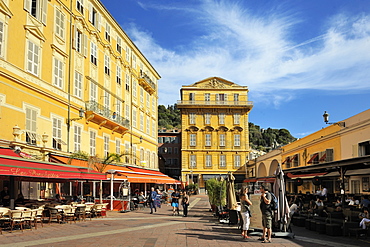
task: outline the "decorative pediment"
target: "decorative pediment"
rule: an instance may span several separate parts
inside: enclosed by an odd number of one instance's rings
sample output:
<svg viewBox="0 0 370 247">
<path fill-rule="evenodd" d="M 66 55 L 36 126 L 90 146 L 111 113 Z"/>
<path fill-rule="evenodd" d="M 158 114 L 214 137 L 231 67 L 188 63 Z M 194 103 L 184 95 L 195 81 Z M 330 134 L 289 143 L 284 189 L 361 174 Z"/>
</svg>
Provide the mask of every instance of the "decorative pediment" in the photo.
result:
<svg viewBox="0 0 370 247">
<path fill-rule="evenodd" d="M 239 126 L 236 126 L 232 128 L 231 131 L 235 131 L 242 132 L 243 130 L 243 128 Z"/>
<path fill-rule="evenodd" d="M 189 86 L 194 87 L 216 89 L 220 89 L 231 88 L 237 86 L 239 86 L 238 85 L 232 82 L 226 80 L 219 77 L 212 77 L 195 83 Z"/>
<path fill-rule="evenodd" d="M 228 128 L 224 126 L 221 126 L 216 130 L 226 132 L 229 130 Z"/>
<path fill-rule="evenodd" d="M 36 37 L 44 42 L 45 42 L 46 38 L 41 31 L 37 26 L 25 25 L 24 27 L 25 29 Z"/>
<path fill-rule="evenodd" d="M 196 132 L 200 129 L 199 128 L 195 126 L 191 126 L 187 129 L 186 130 L 186 131 L 195 132 Z"/>
<path fill-rule="evenodd" d="M 206 131 L 210 132 L 214 131 L 214 128 L 210 126 L 205 126 L 202 130 L 202 131 Z"/>
<path fill-rule="evenodd" d="M 12 13 L 10 10 L 4 2 L 3 0 L 0 0 L 0 12 L 6 15 L 10 18 L 14 15 Z"/>
</svg>

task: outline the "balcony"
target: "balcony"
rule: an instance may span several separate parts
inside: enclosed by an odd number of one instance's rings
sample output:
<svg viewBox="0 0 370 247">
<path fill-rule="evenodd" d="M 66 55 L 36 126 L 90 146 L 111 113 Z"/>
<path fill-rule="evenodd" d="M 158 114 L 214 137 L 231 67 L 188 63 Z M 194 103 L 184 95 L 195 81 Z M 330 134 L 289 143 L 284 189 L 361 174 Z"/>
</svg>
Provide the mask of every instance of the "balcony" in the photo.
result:
<svg viewBox="0 0 370 247">
<path fill-rule="evenodd" d="M 179 100 L 178 102 L 177 100 L 177 107 L 180 108 L 196 108 L 201 106 L 202 107 L 208 107 L 227 108 L 231 107 L 236 108 L 248 108 L 250 111 L 253 107 L 253 102 L 251 101 L 200 101 L 192 100 L 194 101 L 189 100 L 187 101 L 183 100 Z"/>
<path fill-rule="evenodd" d="M 94 101 L 87 101 L 86 103 L 85 101 L 86 107 L 86 112 L 85 110 L 86 117 L 86 121 L 95 123 L 99 125 L 99 129 L 103 127 L 112 130 L 112 133 L 116 132 L 123 135 L 127 132 L 130 126 L 129 120 L 125 119 L 115 112 L 112 111 L 108 108 L 102 105 L 101 105 Z"/>
<path fill-rule="evenodd" d="M 151 80 L 149 76 L 141 70 L 140 69 L 140 73 L 139 84 L 143 86 L 143 88 L 151 94 L 155 93 L 156 91 L 156 87 L 155 83 Z"/>
</svg>

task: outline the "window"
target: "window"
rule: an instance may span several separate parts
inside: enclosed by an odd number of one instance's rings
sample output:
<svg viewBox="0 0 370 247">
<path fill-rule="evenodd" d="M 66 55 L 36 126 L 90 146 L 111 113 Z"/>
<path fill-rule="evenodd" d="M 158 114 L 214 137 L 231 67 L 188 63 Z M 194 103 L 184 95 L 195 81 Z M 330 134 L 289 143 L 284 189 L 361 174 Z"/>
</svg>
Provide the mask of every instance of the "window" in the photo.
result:
<svg viewBox="0 0 370 247">
<path fill-rule="evenodd" d="M 120 55 L 122 51 L 122 44 L 121 46 L 122 41 L 120 37 L 118 35 L 117 37 L 117 42 L 116 47 L 118 53 L 119 51 Z"/>
<path fill-rule="evenodd" d="M 234 101 L 239 101 L 239 94 L 234 94 Z"/>
<path fill-rule="evenodd" d="M 109 55 L 105 55 L 104 64 L 104 70 L 105 74 L 110 75 L 110 59 Z"/>
<path fill-rule="evenodd" d="M 225 124 L 225 113 L 220 113 L 219 116 L 219 124 Z"/>
<path fill-rule="evenodd" d="M 92 131 L 90 131 L 90 136 L 89 134 L 90 142 L 90 154 L 91 156 L 95 156 L 96 154 L 96 132 Z"/>
<path fill-rule="evenodd" d="M 370 155 L 370 141 L 366 141 L 366 142 L 359 143 L 358 146 L 358 155 L 361 156 L 365 156 Z"/>
<path fill-rule="evenodd" d="M 219 162 L 220 167 L 224 168 L 225 166 L 226 168 L 226 155 L 220 155 L 220 164 Z"/>
<path fill-rule="evenodd" d="M 144 161 L 144 150 L 142 147 L 140 150 L 140 160 L 141 162 Z"/>
<path fill-rule="evenodd" d="M 218 101 L 218 104 L 223 104 L 225 100 L 226 102 L 227 100 L 227 94 L 216 94 L 216 101 Z"/>
<path fill-rule="evenodd" d="M 136 69 L 137 65 L 136 61 L 136 57 L 133 53 L 132 58 L 132 65 L 133 69 Z"/>
<path fill-rule="evenodd" d="M 224 147 L 225 145 L 225 134 L 221 134 L 219 135 L 220 147 Z"/>
<path fill-rule="evenodd" d="M 195 145 L 196 147 L 196 134 L 190 134 L 190 146 L 194 147 Z"/>
<path fill-rule="evenodd" d="M 131 105 L 127 104 L 125 106 L 125 115 L 127 120 L 130 120 L 130 106 Z"/>
<path fill-rule="evenodd" d="M 172 154 L 172 147 L 168 147 L 168 151 L 167 149 L 168 154 Z"/>
<path fill-rule="evenodd" d="M 80 72 L 75 71 L 75 78 L 74 91 L 74 95 L 79 98 L 82 98 L 82 74 L 78 73 Z"/>
<path fill-rule="evenodd" d="M 143 103 L 144 103 L 144 90 L 141 86 L 140 88 L 140 102 Z"/>
<path fill-rule="evenodd" d="M 205 93 L 205 101 L 210 101 L 210 93 Z"/>
<path fill-rule="evenodd" d="M 110 41 L 110 36 L 111 38 L 110 34 L 110 30 L 111 28 L 109 24 L 107 22 L 106 24 L 105 34 L 105 38 L 109 43 Z"/>
<path fill-rule="evenodd" d="M 121 112 L 121 100 L 117 98 L 116 101 L 116 105 L 115 103 L 116 107 L 116 111 L 117 117 L 116 118 L 120 117 L 122 115 Z"/>
<path fill-rule="evenodd" d="M 210 167 L 212 167 L 212 156 L 210 155 L 206 155 L 205 158 L 205 166 L 209 168 Z"/>
<path fill-rule="evenodd" d="M 211 145 L 211 134 L 205 134 L 205 145 L 206 147 L 210 147 Z"/>
<path fill-rule="evenodd" d="M 239 155 L 235 155 L 234 158 L 234 168 L 236 168 L 240 167 L 241 161 L 241 156 Z"/>
<path fill-rule="evenodd" d="M 239 147 L 240 145 L 240 134 L 235 134 L 234 137 L 234 145 L 235 147 Z"/>
<path fill-rule="evenodd" d="M 130 49 L 127 45 L 126 48 L 126 60 L 130 65 Z"/>
<path fill-rule="evenodd" d="M 54 58 L 54 86 L 61 88 L 63 87 L 63 66 L 64 66 L 63 62 L 59 60 L 56 58 Z"/>
<path fill-rule="evenodd" d="M 28 40 L 28 45 L 27 64 L 27 71 L 37 76 L 38 75 L 39 61 L 40 54 L 39 53 L 40 51 L 39 46 Z"/>
<path fill-rule="evenodd" d="M 210 124 L 211 116 L 211 114 L 210 113 L 206 113 L 205 112 L 204 117 L 205 124 Z"/>
<path fill-rule="evenodd" d="M 94 63 L 92 64 L 97 65 L 97 45 L 95 43 L 91 42 L 91 54 L 90 59 L 91 63 Z"/>
<path fill-rule="evenodd" d="M 84 14 L 84 0 L 77 0 L 76 3 L 76 7 L 78 11 L 82 14 Z"/>
<path fill-rule="evenodd" d="M 120 64 L 117 64 L 117 68 L 116 66 L 117 70 L 116 75 L 116 81 L 120 86 L 121 84 L 121 68 Z"/>
<path fill-rule="evenodd" d="M 132 120 L 132 126 L 136 128 L 137 126 L 137 112 L 136 107 L 133 107 L 133 110 L 132 115 L 133 113 Z"/>
<path fill-rule="evenodd" d="M 149 136 L 150 132 L 150 120 L 149 116 L 147 116 L 146 123 L 146 132 Z"/>
<path fill-rule="evenodd" d="M 109 136 L 104 136 L 104 157 L 107 157 L 109 153 Z"/>
<path fill-rule="evenodd" d="M 92 25 L 100 31 L 101 27 L 101 16 L 97 11 L 92 5 L 91 3 L 89 6 L 89 20 Z"/>
<path fill-rule="evenodd" d="M 190 113 L 189 116 L 189 123 L 191 124 L 195 124 L 196 120 L 196 114 L 194 113 Z"/>
<path fill-rule="evenodd" d="M 196 155 L 190 155 L 190 168 L 196 168 Z"/>
<path fill-rule="evenodd" d="M 189 99 L 190 101 L 194 101 L 195 99 L 195 93 L 189 93 Z"/>
<path fill-rule="evenodd" d="M 5 27 L 4 22 L 0 21 L 0 57 L 3 57 L 4 55 L 4 50 L 3 52 L 4 46 L 5 36 L 4 32 L 5 34 Z"/>
<path fill-rule="evenodd" d="M 26 108 L 26 141 L 29 145 L 30 144 L 36 145 L 36 133 L 37 125 L 36 127 L 37 119 L 37 114 L 36 110 L 30 109 L 31 108 Z"/>
<path fill-rule="evenodd" d="M 140 112 L 140 130 L 143 131 L 144 129 L 144 117 L 143 112 Z"/>
<path fill-rule="evenodd" d="M 107 109 L 110 109 L 110 95 L 108 91 L 104 91 L 104 104 Z"/>
<path fill-rule="evenodd" d="M 155 97 L 152 97 L 152 111 L 155 111 L 156 107 L 155 108 L 156 104 Z"/>
<path fill-rule="evenodd" d="M 83 40 L 83 36 L 82 32 L 78 29 L 76 29 L 75 32 L 75 43 L 74 45 L 77 52 L 82 53 Z"/>
<path fill-rule="evenodd" d="M 291 162 L 293 167 L 298 167 L 299 165 L 299 156 L 300 155 L 296 154 L 292 157 Z"/>
<path fill-rule="evenodd" d="M 235 113 L 234 116 L 234 125 L 236 125 L 240 124 L 240 113 Z"/>
<path fill-rule="evenodd" d="M 91 82 L 90 85 L 90 101 L 96 102 L 97 100 L 97 85 L 95 83 Z"/>
<path fill-rule="evenodd" d="M 47 10 L 48 0 L 25 0 L 24 3 L 24 8 L 27 12 L 45 25 L 46 25 L 47 15 Z"/>
<path fill-rule="evenodd" d="M 155 137 L 156 135 L 156 128 L 157 130 L 156 125 L 156 121 L 154 120 L 152 120 L 152 136 Z"/>
<path fill-rule="evenodd" d="M 329 162 L 335 161 L 334 160 L 334 150 L 332 149 L 326 149 L 326 153 L 325 151 L 326 156 L 326 160 L 324 161 Z M 369 153 L 370 155 L 370 152 Z"/>
<path fill-rule="evenodd" d="M 120 139 L 116 139 L 116 154 L 120 154 L 121 152 L 121 143 Z"/>
<path fill-rule="evenodd" d="M 59 150 L 61 150 L 61 146 L 63 142 L 62 142 L 61 138 L 61 134 L 62 128 L 61 129 L 62 124 L 62 120 L 61 119 L 53 118 L 53 127 L 52 131 L 53 143 L 53 148 Z"/>
<path fill-rule="evenodd" d="M 81 136 L 82 128 L 80 126 L 76 126 L 75 124 L 74 129 L 74 151 L 77 152 L 81 150 Z"/>
<path fill-rule="evenodd" d="M 146 106 L 149 111 L 150 107 L 149 109 L 150 106 L 150 96 L 148 92 L 146 92 Z"/>
<path fill-rule="evenodd" d="M 55 32 L 60 38 L 64 39 L 65 35 L 65 15 L 58 9 L 56 9 L 55 14 Z"/>
<path fill-rule="evenodd" d="M 178 154 L 178 148 L 176 147 L 174 147 L 174 154 Z"/>
</svg>

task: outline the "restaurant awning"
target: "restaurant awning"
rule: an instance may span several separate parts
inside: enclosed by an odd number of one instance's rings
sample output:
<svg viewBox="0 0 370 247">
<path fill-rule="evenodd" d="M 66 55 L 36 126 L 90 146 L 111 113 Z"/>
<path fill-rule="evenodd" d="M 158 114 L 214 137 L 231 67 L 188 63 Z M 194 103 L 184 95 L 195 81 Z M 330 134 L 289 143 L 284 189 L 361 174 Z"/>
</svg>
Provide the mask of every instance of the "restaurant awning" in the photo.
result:
<svg viewBox="0 0 370 247">
<path fill-rule="evenodd" d="M 106 180 L 106 175 L 101 173 L 96 172 L 88 169 L 84 167 L 78 167 L 67 165 L 53 163 L 27 159 L 19 158 L 11 156 L 0 155 L 0 175 L 26 177 L 43 178 L 64 179 L 87 180 Z"/>
<path fill-rule="evenodd" d="M 287 176 L 292 179 L 297 179 L 299 178 L 304 179 L 308 179 L 316 177 L 319 177 L 324 175 L 328 173 L 324 172 L 322 173 L 317 173 L 301 174 L 297 174 L 287 173 Z"/>
<path fill-rule="evenodd" d="M 166 175 L 149 175 L 136 172 L 132 171 L 127 171 L 126 169 L 124 170 L 115 170 L 115 174 L 114 179 L 117 180 L 127 179 L 130 183 L 148 183 L 167 184 L 181 184 L 181 182 L 174 179 Z"/>
<path fill-rule="evenodd" d="M 251 182 L 258 182 L 262 183 L 264 182 L 271 183 L 275 181 L 275 177 L 261 177 L 259 178 L 248 178 L 243 181 L 244 183 Z"/>
</svg>

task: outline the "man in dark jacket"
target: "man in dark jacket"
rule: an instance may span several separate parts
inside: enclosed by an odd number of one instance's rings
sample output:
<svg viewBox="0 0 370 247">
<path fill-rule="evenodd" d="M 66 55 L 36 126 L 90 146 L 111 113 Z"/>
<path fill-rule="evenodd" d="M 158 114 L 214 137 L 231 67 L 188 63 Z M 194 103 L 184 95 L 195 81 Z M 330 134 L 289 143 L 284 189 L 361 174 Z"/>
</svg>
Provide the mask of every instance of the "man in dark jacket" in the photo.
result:
<svg viewBox="0 0 370 247">
<path fill-rule="evenodd" d="M 155 191 L 154 187 L 151 187 L 151 192 L 149 193 L 148 202 L 151 210 L 150 214 L 153 214 L 153 208 L 155 211 L 156 212 L 155 200 L 157 196 L 157 192 Z"/>
<path fill-rule="evenodd" d="M 261 195 L 260 208 L 262 214 L 262 218 L 263 234 L 261 240 L 265 243 L 270 243 L 271 241 L 272 227 L 272 210 L 270 204 L 272 199 L 272 195 L 271 194 L 265 186 L 261 185 L 260 188 Z M 267 234 L 267 238 L 265 238 L 266 236 L 266 232 Z"/>
</svg>

